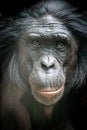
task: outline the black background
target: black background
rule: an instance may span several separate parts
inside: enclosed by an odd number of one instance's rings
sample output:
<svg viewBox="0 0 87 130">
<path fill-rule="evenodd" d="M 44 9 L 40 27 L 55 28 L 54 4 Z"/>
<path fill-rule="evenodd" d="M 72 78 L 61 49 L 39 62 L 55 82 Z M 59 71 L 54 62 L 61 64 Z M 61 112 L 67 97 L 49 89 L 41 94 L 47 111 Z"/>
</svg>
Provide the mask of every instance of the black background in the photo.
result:
<svg viewBox="0 0 87 130">
<path fill-rule="evenodd" d="M 14 16 L 22 10 L 22 9 L 31 7 L 33 5 L 39 2 L 40 1 L 42 0 L 0 0 L 0 18 L 2 16 L 3 17 Z M 85 0 L 66 0 L 68 1 L 73 5 L 77 7 L 79 7 L 80 10 L 84 12 L 85 11 L 87 10 L 87 4 Z"/>
</svg>

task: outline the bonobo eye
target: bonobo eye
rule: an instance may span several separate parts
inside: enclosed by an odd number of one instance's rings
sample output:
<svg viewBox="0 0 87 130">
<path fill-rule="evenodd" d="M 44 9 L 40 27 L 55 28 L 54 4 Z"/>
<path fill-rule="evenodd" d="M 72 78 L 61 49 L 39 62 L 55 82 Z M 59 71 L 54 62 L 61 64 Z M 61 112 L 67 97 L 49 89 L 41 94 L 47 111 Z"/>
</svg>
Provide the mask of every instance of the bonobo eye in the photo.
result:
<svg viewBox="0 0 87 130">
<path fill-rule="evenodd" d="M 38 40 L 33 40 L 32 43 L 33 46 L 39 46 L 40 44 Z"/>
<path fill-rule="evenodd" d="M 40 44 L 38 40 L 33 40 L 32 43 L 32 49 L 38 49 L 40 46 Z"/>
<path fill-rule="evenodd" d="M 62 41 L 58 41 L 56 44 L 56 48 L 61 51 L 64 51 L 66 47 L 65 48 L 65 43 Z"/>
</svg>

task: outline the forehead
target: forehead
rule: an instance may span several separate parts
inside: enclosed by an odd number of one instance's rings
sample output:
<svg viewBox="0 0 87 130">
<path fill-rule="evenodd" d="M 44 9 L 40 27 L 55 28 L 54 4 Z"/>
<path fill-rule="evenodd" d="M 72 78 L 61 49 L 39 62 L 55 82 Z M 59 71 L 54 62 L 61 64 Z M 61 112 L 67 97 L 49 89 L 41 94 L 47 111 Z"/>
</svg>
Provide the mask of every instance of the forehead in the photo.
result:
<svg viewBox="0 0 87 130">
<path fill-rule="evenodd" d="M 38 34 L 45 36 L 45 35 L 47 36 L 51 35 L 49 36 L 54 35 L 61 33 L 65 33 L 63 34 L 69 35 L 69 32 L 63 23 L 63 22 L 60 21 L 60 19 L 57 19 L 50 15 L 47 15 L 43 17 L 34 21 L 33 23 L 32 21 L 29 31 L 28 35 L 29 34 L 30 35 L 32 34 L 36 34 L 40 35 Z"/>
</svg>

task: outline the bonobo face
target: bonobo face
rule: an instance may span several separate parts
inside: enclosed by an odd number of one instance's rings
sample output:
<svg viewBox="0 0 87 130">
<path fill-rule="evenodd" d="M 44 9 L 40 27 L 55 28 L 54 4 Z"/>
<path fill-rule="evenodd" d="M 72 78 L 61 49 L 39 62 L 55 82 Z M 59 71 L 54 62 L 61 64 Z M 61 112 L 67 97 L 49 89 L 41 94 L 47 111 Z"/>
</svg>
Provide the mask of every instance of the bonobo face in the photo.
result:
<svg viewBox="0 0 87 130">
<path fill-rule="evenodd" d="M 26 75 L 29 84 L 31 89 L 32 94 L 37 101 L 45 105 L 51 105 L 55 103 L 60 100 L 60 99 L 63 95 L 64 91 L 64 88 L 66 80 L 67 69 L 69 65 L 69 59 L 72 58 L 71 55 L 74 52 L 72 44 L 75 44 L 73 38 L 72 40 L 71 35 L 66 28 L 62 23 L 62 22 L 56 19 L 49 15 L 38 20 L 33 23 L 33 21 L 31 27 L 27 28 L 27 30 L 23 40 L 22 39 L 20 46 L 21 46 L 21 50 L 20 47 L 19 47 L 21 58 L 20 62 L 22 70 L 24 73 L 23 75 Z"/>
</svg>

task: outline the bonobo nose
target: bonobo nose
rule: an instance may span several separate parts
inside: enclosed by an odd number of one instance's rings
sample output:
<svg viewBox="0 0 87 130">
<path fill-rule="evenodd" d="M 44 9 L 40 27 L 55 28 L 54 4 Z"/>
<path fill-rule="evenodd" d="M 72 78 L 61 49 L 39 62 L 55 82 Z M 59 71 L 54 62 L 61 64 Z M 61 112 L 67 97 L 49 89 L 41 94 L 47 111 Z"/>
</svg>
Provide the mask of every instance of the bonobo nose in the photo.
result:
<svg viewBox="0 0 87 130">
<path fill-rule="evenodd" d="M 42 56 L 41 61 L 41 67 L 42 69 L 48 71 L 46 70 L 53 69 L 55 68 L 55 58 L 52 56 Z"/>
</svg>

